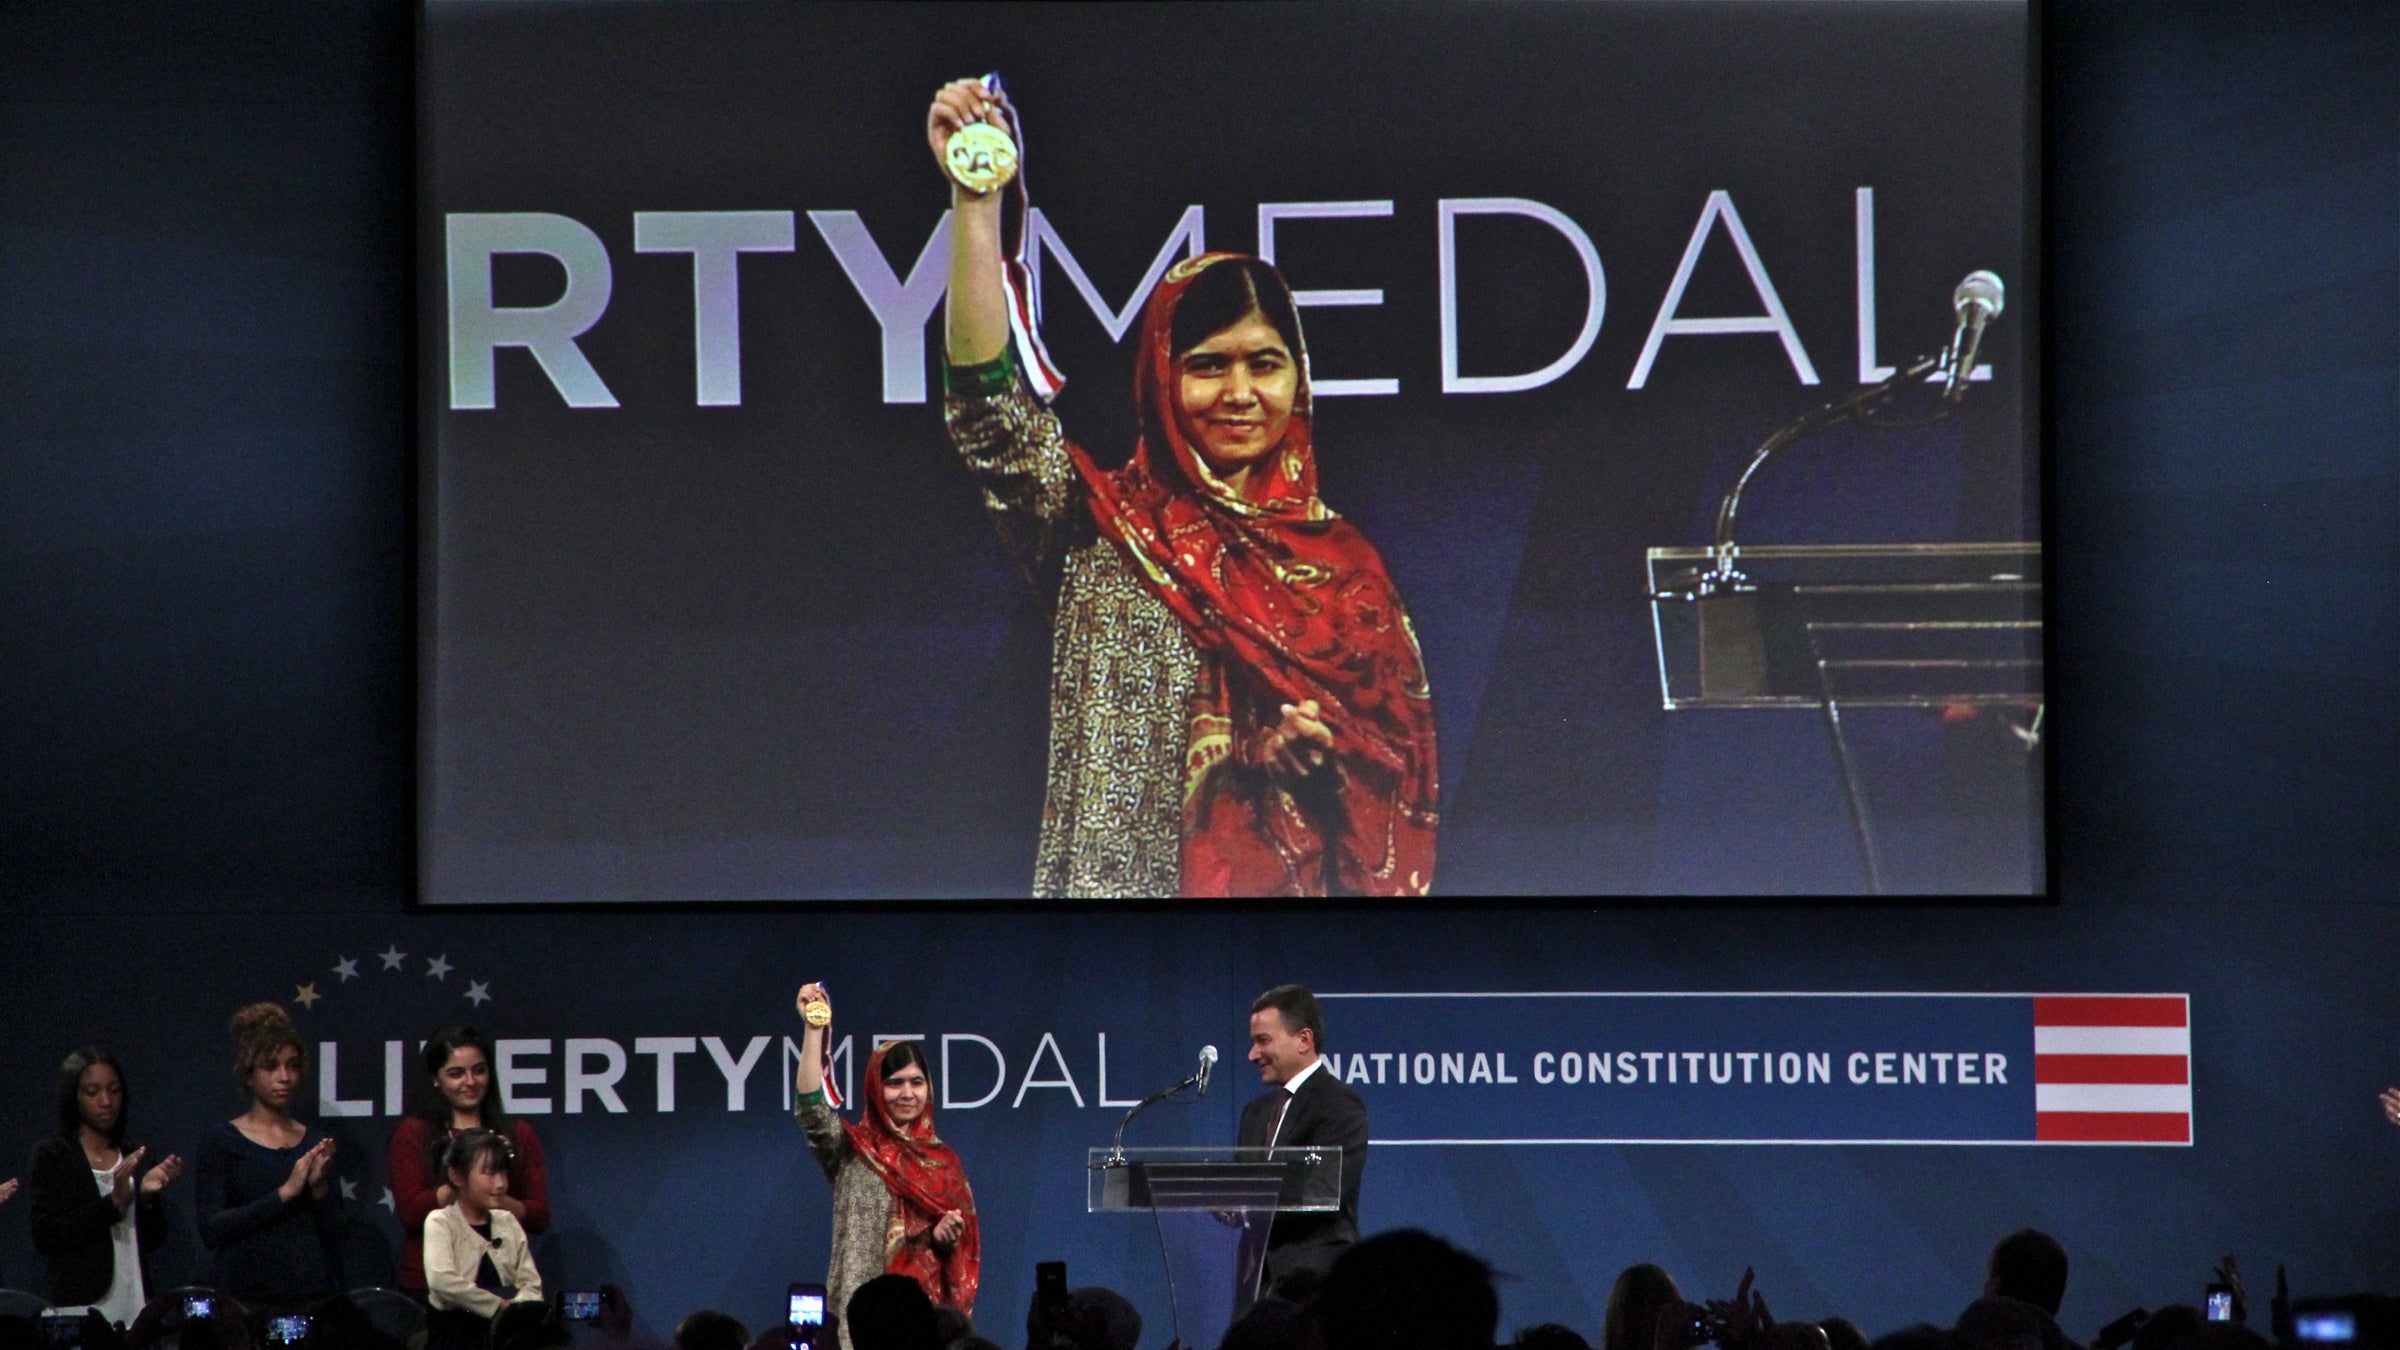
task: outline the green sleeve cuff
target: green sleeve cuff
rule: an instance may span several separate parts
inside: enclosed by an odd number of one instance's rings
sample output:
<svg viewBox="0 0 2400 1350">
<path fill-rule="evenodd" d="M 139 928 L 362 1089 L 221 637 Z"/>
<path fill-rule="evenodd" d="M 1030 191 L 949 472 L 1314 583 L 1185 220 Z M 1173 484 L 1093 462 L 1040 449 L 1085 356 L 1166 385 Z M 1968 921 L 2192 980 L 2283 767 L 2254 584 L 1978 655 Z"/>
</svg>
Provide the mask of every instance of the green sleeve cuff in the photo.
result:
<svg viewBox="0 0 2400 1350">
<path fill-rule="evenodd" d="M 1000 354 L 991 361 L 969 366 L 945 364 L 945 386 L 948 393 L 965 397 L 993 398 L 1010 392 L 1017 385 L 1017 373 L 1012 340 L 1003 345 Z"/>
<path fill-rule="evenodd" d="M 822 1088 L 816 1090 L 798 1093 L 796 1097 L 796 1106 L 826 1106 L 830 1104 Z"/>
</svg>

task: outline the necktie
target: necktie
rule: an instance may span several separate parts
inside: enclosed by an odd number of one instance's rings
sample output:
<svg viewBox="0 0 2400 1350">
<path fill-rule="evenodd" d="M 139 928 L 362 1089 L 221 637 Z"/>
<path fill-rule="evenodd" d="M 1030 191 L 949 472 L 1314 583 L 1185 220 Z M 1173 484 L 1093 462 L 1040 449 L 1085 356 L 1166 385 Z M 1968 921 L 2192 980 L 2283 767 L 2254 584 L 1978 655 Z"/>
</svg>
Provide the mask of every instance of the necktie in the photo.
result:
<svg viewBox="0 0 2400 1350">
<path fill-rule="evenodd" d="M 1281 1126 L 1287 1114 L 1293 1099 L 1293 1093 L 1287 1088 L 1280 1088 L 1275 1121 L 1271 1128 L 1267 1143 L 1268 1148 L 1273 1148 L 1279 1136 Z"/>
</svg>

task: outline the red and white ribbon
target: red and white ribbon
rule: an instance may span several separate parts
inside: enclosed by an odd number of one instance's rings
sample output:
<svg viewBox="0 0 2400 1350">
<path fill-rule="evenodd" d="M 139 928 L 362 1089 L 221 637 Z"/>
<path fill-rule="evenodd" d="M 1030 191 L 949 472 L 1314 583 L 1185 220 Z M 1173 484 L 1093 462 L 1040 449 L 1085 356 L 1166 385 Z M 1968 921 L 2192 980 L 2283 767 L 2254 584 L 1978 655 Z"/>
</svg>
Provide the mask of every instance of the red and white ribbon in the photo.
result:
<svg viewBox="0 0 2400 1350">
<path fill-rule="evenodd" d="M 1066 380 L 1044 349 L 1038 331 L 1040 316 L 1035 300 L 1037 293 L 1027 259 L 1031 238 L 1030 201 L 1025 172 L 1025 139 L 1021 121 L 1006 97 L 998 71 L 985 75 L 982 82 L 1002 108 L 1018 148 L 1019 168 L 1011 184 L 1001 190 L 1009 194 L 1002 207 L 1003 268 L 1001 273 L 1012 337 L 1028 386 L 1046 404 L 1056 399 Z"/>
</svg>

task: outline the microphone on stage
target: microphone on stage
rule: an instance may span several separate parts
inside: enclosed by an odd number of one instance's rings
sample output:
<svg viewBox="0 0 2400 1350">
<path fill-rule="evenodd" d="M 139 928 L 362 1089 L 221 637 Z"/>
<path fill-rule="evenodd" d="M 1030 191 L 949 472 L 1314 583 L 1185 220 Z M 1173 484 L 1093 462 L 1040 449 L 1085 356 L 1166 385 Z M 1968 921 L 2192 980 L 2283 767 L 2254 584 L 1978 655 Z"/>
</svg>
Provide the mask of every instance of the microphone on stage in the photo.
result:
<svg viewBox="0 0 2400 1350">
<path fill-rule="evenodd" d="M 1125 1160 L 1122 1142 L 1126 1128 L 1135 1116 L 1151 1104 L 1173 1097 L 1187 1087 L 1197 1087 L 1195 1097 L 1204 1096 L 1218 1053 L 1214 1045 L 1206 1045 L 1201 1048 L 1195 1073 L 1143 1099 L 1132 1107 L 1121 1120 L 1117 1128 L 1111 1153 L 1105 1165 L 1121 1165 Z"/>
<path fill-rule="evenodd" d="M 1978 270 L 1967 275 L 1954 290 L 1953 301 L 1957 316 L 1957 326 L 1949 347 L 1945 352 L 1945 379 L 1943 399 L 1954 404 L 1963 398 L 1985 327 L 2002 312 L 2004 305 L 2004 285 L 1996 274 L 1987 270 Z"/>
</svg>

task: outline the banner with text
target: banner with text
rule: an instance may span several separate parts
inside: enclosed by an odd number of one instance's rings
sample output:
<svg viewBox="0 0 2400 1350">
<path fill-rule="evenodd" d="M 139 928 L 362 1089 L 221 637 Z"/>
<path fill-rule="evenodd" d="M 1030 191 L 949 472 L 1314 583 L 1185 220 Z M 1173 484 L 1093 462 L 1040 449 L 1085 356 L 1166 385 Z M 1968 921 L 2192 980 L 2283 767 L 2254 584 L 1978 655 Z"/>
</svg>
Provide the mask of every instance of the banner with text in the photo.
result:
<svg viewBox="0 0 2400 1350">
<path fill-rule="evenodd" d="M 1837 993 L 1373 993 L 1329 994 L 1328 1068 L 1369 1100 L 1376 1146 L 1455 1144 L 1746 1143 L 1829 1144 L 2191 1144 L 2189 995 Z"/>
</svg>

